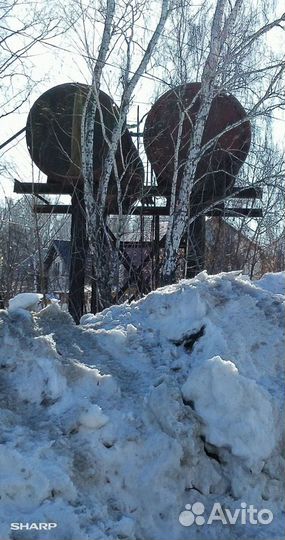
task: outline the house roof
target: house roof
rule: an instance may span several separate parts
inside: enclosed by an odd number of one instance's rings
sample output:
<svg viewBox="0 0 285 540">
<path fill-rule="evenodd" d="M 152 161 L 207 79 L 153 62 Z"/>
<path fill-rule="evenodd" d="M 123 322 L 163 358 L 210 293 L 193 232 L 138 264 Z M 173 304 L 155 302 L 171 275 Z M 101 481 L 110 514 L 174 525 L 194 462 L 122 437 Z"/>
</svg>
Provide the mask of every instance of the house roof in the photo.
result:
<svg viewBox="0 0 285 540">
<path fill-rule="evenodd" d="M 58 254 L 62 259 L 67 269 L 70 265 L 71 253 L 71 242 L 68 240 L 54 240 L 53 242 L 56 250 Z"/>
<path fill-rule="evenodd" d="M 49 267 L 56 256 L 59 256 L 62 260 L 66 271 L 68 271 L 70 266 L 71 252 L 71 244 L 69 240 L 53 240 L 51 243 L 46 256 L 44 262 L 47 268 Z"/>
</svg>

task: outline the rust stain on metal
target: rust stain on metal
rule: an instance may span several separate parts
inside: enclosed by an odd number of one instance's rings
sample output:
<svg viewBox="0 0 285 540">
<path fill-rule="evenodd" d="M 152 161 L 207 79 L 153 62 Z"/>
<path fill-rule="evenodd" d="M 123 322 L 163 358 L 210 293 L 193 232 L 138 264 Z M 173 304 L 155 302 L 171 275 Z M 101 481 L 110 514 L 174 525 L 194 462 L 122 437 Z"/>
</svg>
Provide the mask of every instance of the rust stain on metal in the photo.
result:
<svg viewBox="0 0 285 540">
<path fill-rule="evenodd" d="M 26 133 L 27 144 L 31 157 L 40 170 L 46 174 L 50 181 L 63 183 L 67 180 L 76 186 L 82 184 L 81 165 L 81 124 L 83 109 L 89 89 L 87 85 L 76 83 L 66 83 L 52 88 L 39 97 L 31 109 L 27 120 Z M 137 150 L 127 129 L 124 130 L 116 154 L 116 163 L 125 207 L 131 205 L 141 193 L 144 176 L 144 169 Z M 96 191 L 102 172 L 103 163 L 108 151 L 108 146 L 105 136 L 110 140 L 118 119 L 118 109 L 111 97 L 100 90 L 99 99 L 102 113 L 103 123 L 97 108 L 94 126 L 94 143 L 93 152 L 94 174 L 94 190 Z M 117 210 L 117 184 L 113 170 L 110 181 L 108 195 L 108 211 L 112 212 Z"/>
<path fill-rule="evenodd" d="M 244 109 L 237 99 L 232 95 L 222 93 L 214 98 L 204 129 L 202 145 L 214 139 L 210 147 L 200 159 L 197 166 L 195 178 L 195 186 L 191 195 L 190 202 L 191 209 L 195 211 L 199 210 L 203 204 L 216 200 L 227 193 L 233 186 L 235 178 L 249 151 L 251 138 L 251 127 Z M 160 193 L 166 197 L 170 196 L 174 171 L 175 149 L 177 145 L 179 125 L 179 119 L 184 111 L 181 141 L 178 154 L 178 162 L 179 168 L 177 184 L 177 190 L 179 188 L 191 142 L 192 128 L 195 123 L 200 104 L 199 93 L 201 87 L 200 83 L 189 83 L 177 87 L 163 94 L 154 104 L 147 117 L 144 132 L 144 143 L 147 156 L 155 172 Z M 241 121 L 241 124 L 225 132 L 226 128 Z"/>
</svg>

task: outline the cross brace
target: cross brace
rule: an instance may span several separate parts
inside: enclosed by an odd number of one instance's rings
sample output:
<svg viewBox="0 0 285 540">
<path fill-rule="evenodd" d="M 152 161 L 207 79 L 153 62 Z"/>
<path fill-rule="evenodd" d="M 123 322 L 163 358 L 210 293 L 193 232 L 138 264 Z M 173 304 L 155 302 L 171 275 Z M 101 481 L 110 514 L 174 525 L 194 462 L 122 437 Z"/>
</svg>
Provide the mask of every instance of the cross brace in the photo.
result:
<svg viewBox="0 0 285 540">
<path fill-rule="evenodd" d="M 213 208 L 205 212 L 205 216 L 217 216 L 234 217 L 245 216 L 253 218 L 262 217 L 262 208 L 243 208 L 239 207 L 235 208 L 225 208 L 220 205 L 218 205 Z M 44 205 L 34 205 L 34 210 L 36 213 L 49 214 L 72 214 L 72 205 L 56 205 L 46 204 Z M 131 215 L 154 215 L 169 216 L 169 209 L 166 207 L 145 207 L 143 208 L 137 207 L 131 211 Z"/>
<path fill-rule="evenodd" d="M 67 181 L 65 182 L 58 182 L 48 179 L 48 182 L 43 183 L 21 182 L 15 178 L 14 183 L 14 193 L 37 194 L 72 194 L 74 190 L 74 186 Z M 257 199 L 262 199 L 262 189 L 258 187 L 241 187 L 235 186 L 230 194 L 226 198 Z M 144 186 L 145 197 L 154 196 L 158 197 L 160 195 L 156 186 Z"/>
</svg>

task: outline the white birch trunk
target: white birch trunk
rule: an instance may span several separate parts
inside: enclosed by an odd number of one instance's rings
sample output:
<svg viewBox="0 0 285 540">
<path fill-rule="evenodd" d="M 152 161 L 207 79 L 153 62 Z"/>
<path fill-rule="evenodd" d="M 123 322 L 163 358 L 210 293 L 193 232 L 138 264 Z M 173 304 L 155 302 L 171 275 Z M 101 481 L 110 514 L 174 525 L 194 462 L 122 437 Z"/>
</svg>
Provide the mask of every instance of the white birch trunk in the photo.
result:
<svg viewBox="0 0 285 540">
<path fill-rule="evenodd" d="M 87 219 L 87 229 L 91 252 L 96 248 L 93 237 L 98 225 L 98 208 L 96 208 L 94 197 L 93 151 L 94 141 L 94 127 L 96 111 L 99 104 L 99 93 L 102 73 L 106 60 L 109 49 L 112 36 L 112 28 L 115 10 L 115 0 L 107 0 L 106 15 L 103 34 L 98 56 L 94 69 L 92 79 L 92 85 L 88 94 L 85 105 L 82 119 L 81 138 L 82 160 L 82 171 L 84 182 L 84 196 Z"/>
<path fill-rule="evenodd" d="M 115 0 L 108 0 L 107 5 L 105 25 L 100 50 L 93 74 L 92 87 L 87 98 L 82 123 L 82 169 L 84 180 L 84 192 L 87 220 L 87 226 L 90 249 L 95 261 L 96 272 L 102 301 L 100 306 L 104 307 L 104 296 L 108 296 L 107 288 L 110 292 L 110 284 L 106 285 L 110 272 L 107 267 L 112 259 L 106 252 L 105 248 L 109 248 L 109 255 L 113 253 L 109 237 L 106 230 L 104 214 L 106 206 L 110 177 L 115 164 L 116 154 L 126 120 L 131 98 L 137 84 L 145 70 L 156 46 L 168 16 L 170 0 L 162 0 L 160 18 L 156 28 L 148 44 L 147 48 L 137 69 L 130 79 L 130 49 L 128 48 L 127 66 L 124 78 L 124 88 L 118 120 L 112 134 L 111 141 L 104 136 L 104 125 L 102 111 L 100 110 L 99 95 L 100 84 L 102 72 L 110 46 L 115 6 Z M 108 152 L 103 164 L 103 169 L 99 184 L 96 198 L 94 197 L 93 176 L 93 145 L 95 113 L 98 108 L 101 119 L 103 135 L 108 148 Z M 118 204 L 120 209 L 121 190 L 118 185 Z M 107 303 L 111 302 L 110 294 Z M 102 288 L 99 283 L 103 284 Z"/>
<path fill-rule="evenodd" d="M 175 209 L 170 217 L 169 223 L 166 236 L 165 249 L 165 258 L 162 273 L 162 280 L 164 284 L 170 283 L 175 280 L 175 273 L 177 256 L 181 241 L 187 225 L 189 204 L 190 195 L 194 185 L 195 174 L 197 165 L 201 155 L 201 146 L 203 133 L 206 121 L 209 113 L 215 90 L 214 89 L 222 47 L 229 30 L 231 30 L 237 15 L 237 8 L 241 0 L 237 0 L 235 7 L 228 18 L 223 22 L 225 15 L 226 0 L 217 0 L 216 8 L 212 23 L 210 43 L 210 50 L 204 68 L 201 79 L 200 102 L 201 103 L 193 129 L 189 152 L 176 202 Z"/>
</svg>

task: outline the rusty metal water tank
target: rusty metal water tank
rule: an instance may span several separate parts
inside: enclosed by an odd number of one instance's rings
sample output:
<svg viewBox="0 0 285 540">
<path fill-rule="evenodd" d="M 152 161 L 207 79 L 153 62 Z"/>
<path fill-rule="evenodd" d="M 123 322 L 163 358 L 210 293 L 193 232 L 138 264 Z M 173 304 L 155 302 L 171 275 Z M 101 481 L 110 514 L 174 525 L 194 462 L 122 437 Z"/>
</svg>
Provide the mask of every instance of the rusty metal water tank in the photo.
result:
<svg viewBox="0 0 285 540">
<path fill-rule="evenodd" d="M 239 101 L 232 95 L 222 93 L 214 98 L 203 133 L 202 144 L 215 140 L 208 150 L 199 160 L 195 177 L 195 187 L 190 198 L 190 206 L 199 209 L 204 204 L 218 199 L 229 191 L 234 184 L 235 178 L 249 151 L 251 138 L 251 128 L 250 123 L 247 119 L 239 125 L 222 134 L 224 129 L 246 118 L 246 113 Z M 144 134 L 144 144 L 146 153 L 156 175 L 160 195 L 170 197 L 174 172 L 175 150 L 177 143 L 179 122 L 181 111 L 186 111 L 183 123 L 181 144 L 178 155 L 178 174 L 177 189 L 179 188 L 191 142 L 192 124 L 195 124 L 196 116 L 200 105 L 199 92 L 201 87 L 201 83 L 189 83 L 169 90 L 158 99 L 152 107 L 146 119 Z"/>
<path fill-rule="evenodd" d="M 48 181 L 78 183 L 82 182 L 81 169 L 81 124 L 83 109 L 89 89 L 87 85 L 76 83 L 67 83 L 53 87 L 40 96 L 31 108 L 26 125 L 26 140 L 31 157 L 40 170 L 48 176 Z M 126 128 L 122 135 L 116 154 L 116 161 L 124 203 L 128 207 L 136 200 L 141 193 L 144 176 L 144 170 L 142 162 L 129 132 Z M 94 186 L 96 190 L 102 171 L 102 166 L 108 150 L 108 146 L 104 136 L 110 139 L 117 122 L 119 111 L 112 98 L 102 91 L 99 91 L 99 98 L 102 114 L 101 118 L 98 107 L 95 115 L 94 132 L 93 160 L 94 168 Z M 109 184 L 107 207 L 109 212 L 116 211 L 117 207 L 117 183 L 113 172 Z"/>
</svg>

